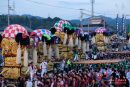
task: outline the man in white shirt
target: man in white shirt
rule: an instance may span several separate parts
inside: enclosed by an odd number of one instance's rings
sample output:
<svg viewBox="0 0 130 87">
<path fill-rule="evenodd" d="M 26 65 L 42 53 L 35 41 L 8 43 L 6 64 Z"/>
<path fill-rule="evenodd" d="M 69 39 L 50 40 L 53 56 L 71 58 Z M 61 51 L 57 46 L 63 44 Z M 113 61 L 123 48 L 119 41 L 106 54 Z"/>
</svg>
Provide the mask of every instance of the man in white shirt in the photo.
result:
<svg viewBox="0 0 130 87">
<path fill-rule="evenodd" d="M 41 77 L 43 77 L 43 74 L 46 73 L 47 73 L 47 65 L 48 65 L 46 61 L 44 63 L 43 61 L 40 65 L 40 69 L 42 70 L 41 73 Z"/>
<path fill-rule="evenodd" d="M 34 83 L 35 87 L 38 87 L 38 80 L 36 79 Z"/>
<path fill-rule="evenodd" d="M 130 87 L 130 69 L 126 74 L 126 76 L 129 81 L 129 87 Z"/>
<path fill-rule="evenodd" d="M 41 79 L 38 79 L 36 80 L 34 85 L 36 85 L 33 87 L 40 87 L 38 86 L 42 87 L 40 86 L 43 85 L 41 81 Z"/>
<path fill-rule="evenodd" d="M 88 52 L 86 52 L 86 58 L 84 59 L 88 60 L 89 59 Z"/>
<path fill-rule="evenodd" d="M 29 78 L 27 82 L 26 80 L 26 87 L 32 87 L 33 85 L 32 81 L 31 81 Z"/>
<path fill-rule="evenodd" d="M 65 65 L 65 61 L 64 58 L 61 62 L 60 66 L 60 70 L 64 71 Z"/>
<path fill-rule="evenodd" d="M 30 64 L 27 71 L 25 72 L 28 73 L 29 72 L 31 80 L 32 82 L 33 80 L 34 75 L 36 72 L 36 67 L 32 64 L 34 63 L 30 63 Z"/>
</svg>

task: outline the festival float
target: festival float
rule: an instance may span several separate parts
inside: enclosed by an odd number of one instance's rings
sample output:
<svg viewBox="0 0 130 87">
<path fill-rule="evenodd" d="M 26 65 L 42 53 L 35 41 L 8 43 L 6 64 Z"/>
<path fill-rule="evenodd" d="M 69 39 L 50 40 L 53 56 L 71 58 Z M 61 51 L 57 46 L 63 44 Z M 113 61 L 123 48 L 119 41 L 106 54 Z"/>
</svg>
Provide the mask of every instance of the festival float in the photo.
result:
<svg viewBox="0 0 130 87">
<path fill-rule="evenodd" d="M 37 29 L 33 31 L 32 31 L 30 35 L 31 40 L 30 38 L 31 42 L 30 40 L 31 44 L 30 50 L 31 48 L 32 50 L 30 52 L 30 54 L 34 54 L 30 56 L 32 56 L 33 63 L 36 64 L 38 63 L 36 62 L 40 59 L 36 59 L 40 57 L 41 56 L 36 54 L 41 54 L 45 56 L 43 57 L 47 56 L 47 50 L 46 46 L 47 48 L 46 42 L 50 40 L 51 38 L 51 32 L 49 30 L 45 29 Z M 42 43 L 42 40 L 44 36 L 44 43 Z"/>
<path fill-rule="evenodd" d="M 30 35 L 31 39 L 32 39 L 31 42 L 33 45 L 30 47 L 33 48 L 33 51 L 31 51 L 32 53 L 35 49 L 36 51 L 35 55 L 32 56 L 34 62 L 38 61 L 37 60 L 41 61 L 49 59 L 49 60 L 55 55 L 57 58 L 58 56 L 58 49 L 57 44 L 59 44 L 60 40 L 60 38 L 51 33 L 52 32 L 46 29 L 37 29 L 33 31 L 32 31 Z M 38 57 L 35 56 L 38 54 L 39 54 Z M 36 58 L 40 58 L 38 59 L 34 59 Z M 36 62 L 35 64 L 37 64 Z M 53 51 L 54 50 L 56 51 Z M 54 52 L 56 53 L 53 53 Z"/>
<path fill-rule="evenodd" d="M 30 44 L 31 42 L 30 47 L 30 51 L 29 53 L 34 55 L 29 55 L 32 56 L 33 63 L 36 65 L 37 65 L 43 61 L 48 61 L 49 59 L 48 66 L 48 70 L 52 70 L 53 66 L 52 60 L 53 62 L 54 57 L 59 58 L 59 49 L 57 45 L 60 43 L 60 38 L 53 33 L 52 34 L 49 30 L 45 29 L 37 29 L 33 31 L 32 31 L 30 35 L 30 41 L 31 39 Z"/>
<path fill-rule="evenodd" d="M 26 29 L 20 25 L 16 24 L 12 24 L 14 25 L 9 25 L 4 31 L 2 36 L 3 38 L 2 42 L 1 43 L 2 50 L 2 54 L 4 57 L 4 65 L 3 69 L 1 73 L 5 78 L 16 79 L 19 77 L 20 77 L 21 67 L 24 66 L 28 66 L 28 58 L 27 45 L 29 45 L 29 38 L 28 33 Z"/>
<path fill-rule="evenodd" d="M 74 35 L 75 41 L 75 47 L 78 49 L 75 49 L 79 51 L 77 52 L 80 54 L 78 54 L 80 58 L 84 58 L 86 54 L 87 51 L 88 53 L 89 49 L 89 33 L 85 32 L 80 28 L 78 29 L 76 29 L 74 34 L 75 36 Z"/>
<path fill-rule="evenodd" d="M 68 21 L 64 20 L 59 20 L 61 21 L 56 22 L 54 26 L 50 31 L 55 34 L 55 35 L 60 37 L 61 41 L 62 44 L 59 44 L 60 56 L 61 57 L 68 58 L 72 59 L 73 57 L 73 50 L 78 50 L 79 54 L 78 52 L 79 57 L 83 57 L 81 55 L 86 53 L 86 51 L 89 51 L 89 34 L 82 31 L 84 30 L 80 29 L 76 29 L 78 28 L 72 26 Z"/>
<path fill-rule="evenodd" d="M 73 42 L 74 36 L 74 34 L 75 28 L 73 27 L 72 26 L 68 21 L 64 20 L 61 20 L 55 23 L 53 28 L 50 29 L 50 31 L 61 39 L 61 43 L 58 45 L 60 57 L 68 58 L 72 58 L 72 53 L 73 55 L 72 51 L 74 44 L 74 40 Z"/>
<path fill-rule="evenodd" d="M 102 27 L 98 28 L 94 31 L 96 32 L 93 32 L 92 37 L 92 44 L 96 44 L 96 45 L 98 49 L 98 50 L 103 51 L 106 49 L 106 46 L 109 42 L 109 36 L 108 38 L 109 35 L 106 29 Z"/>
</svg>

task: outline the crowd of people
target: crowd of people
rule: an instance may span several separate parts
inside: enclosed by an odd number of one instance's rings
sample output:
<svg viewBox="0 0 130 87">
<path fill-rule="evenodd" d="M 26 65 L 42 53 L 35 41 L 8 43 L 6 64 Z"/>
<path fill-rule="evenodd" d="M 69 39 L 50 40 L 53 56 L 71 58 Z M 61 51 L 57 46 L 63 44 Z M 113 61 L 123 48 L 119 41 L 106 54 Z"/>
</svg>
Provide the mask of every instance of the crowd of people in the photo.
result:
<svg viewBox="0 0 130 87">
<path fill-rule="evenodd" d="M 71 62 L 79 61 L 79 51 L 77 50 L 73 50 L 73 59 L 69 60 L 71 59 L 65 60 L 64 58 L 61 62 L 60 60 L 60 64 L 54 64 L 53 69 L 52 71 L 48 71 L 48 61 L 43 61 L 39 66 L 35 66 L 33 63 L 33 62 L 29 64 L 28 68 L 26 72 L 27 77 L 19 77 L 19 78 L 16 83 L 16 87 L 130 87 L 130 67 L 128 66 L 126 66 L 128 62 L 125 61 L 125 65 L 124 63 L 106 64 L 102 65 L 103 64 L 89 64 L 91 65 L 83 64 L 74 64 Z M 101 60 L 106 58 L 109 59 L 114 59 L 120 57 L 118 58 L 123 59 L 130 56 L 130 54 L 125 53 L 120 53 L 105 51 L 106 52 L 95 50 L 97 49 L 92 49 L 92 52 L 91 50 L 86 52 L 85 59 L 88 60 L 94 59 L 95 60 L 101 59 Z M 1 87 L 6 87 L 8 81 L 3 78 L 0 80 Z"/>
<path fill-rule="evenodd" d="M 88 65 L 78 64 L 72 64 L 71 61 L 68 60 L 68 61 L 63 60 L 59 63 L 61 64 L 57 64 L 58 66 L 55 65 L 54 68 L 54 70 L 49 72 L 47 70 L 47 62 L 44 62 L 40 64 L 40 69 L 33 67 L 33 64 L 30 64 L 30 65 L 27 72 L 30 72 L 28 76 L 24 78 L 22 77 L 19 78 L 17 82 L 16 87 L 130 87 L 130 71 L 129 66 L 124 66 L 129 64 L 125 62 L 121 63 L 113 64 L 92 64 Z M 3 78 L 1 82 L 3 83 L 3 85 L 5 84 L 4 80 Z M 43 65 L 45 64 L 46 66 Z M 4 87 L 6 86 L 2 86 Z M 34 71 L 31 71 L 32 70 Z"/>
<path fill-rule="evenodd" d="M 124 59 L 130 57 L 130 54 L 126 52 L 127 53 L 119 52 L 97 52 L 96 54 L 92 52 L 86 52 L 86 60 L 96 60 L 109 59 Z"/>
<path fill-rule="evenodd" d="M 89 60 L 95 60 L 110 59 L 125 59 L 129 57 L 130 57 L 129 49 L 130 47 L 127 45 L 123 45 L 123 47 L 121 47 L 116 44 L 115 44 L 110 47 L 109 48 L 109 50 L 99 50 L 96 45 L 90 45 L 89 47 L 89 51 L 86 51 L 86 53 L 80 53 L 83 51 L 78 50 L 75 46 L 73 50 L 73 56 L 74 54 L 73 58 L 73 61 L 77 61 L 80 60 L 81 57 L 80 57 L 82 54 L 85 55 L 84 59 Z M 110 50 L 111 47 L 113 49 Z"/>
</svg>

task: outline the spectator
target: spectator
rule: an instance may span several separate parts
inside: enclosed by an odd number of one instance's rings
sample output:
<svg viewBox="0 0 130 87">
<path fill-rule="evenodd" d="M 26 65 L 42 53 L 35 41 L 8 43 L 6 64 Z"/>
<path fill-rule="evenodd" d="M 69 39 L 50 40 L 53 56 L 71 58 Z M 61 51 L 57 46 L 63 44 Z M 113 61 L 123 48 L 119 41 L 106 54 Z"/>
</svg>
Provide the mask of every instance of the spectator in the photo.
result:
<svg viewBox="0 0 130 87">
<path fill-rule="evenodd" d="M 42 69 L 41 73 L 41 77 L 43 77 L 43 74 L 46 73 L 47 73 L 47 62 L 45 61 L 41 63 L 40 66 L 41 71 Z"/>
<path fill-rule="evenodd" d="M 26 87 L 33 87 L 33 84 L 30 78 L 26 81 Z"/>
<path fill-rule="evenodd" d="M 24 82 L 23 78 L 19 77 L 18 80 L 18 87 L 24 87 Z"/>
</svg>

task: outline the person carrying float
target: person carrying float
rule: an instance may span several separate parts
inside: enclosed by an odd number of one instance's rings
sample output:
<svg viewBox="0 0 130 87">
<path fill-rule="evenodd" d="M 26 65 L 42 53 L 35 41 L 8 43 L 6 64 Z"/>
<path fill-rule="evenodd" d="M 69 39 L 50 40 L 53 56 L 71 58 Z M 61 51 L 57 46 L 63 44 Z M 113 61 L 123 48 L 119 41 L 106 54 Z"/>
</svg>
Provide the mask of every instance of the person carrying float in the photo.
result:
<svg viewBox="0 0 130 87">
<path fill-rule="evenodd" d="M 30 78 L 32 82 L 34 78 L 34 74 L 35 75 L 37 70 L 35 66 L 34 66 L 32 61 L 29 65 L 29 66 L 26 72 L 27 74 L 29 71 Z"/>
<path fill-rule="evenodd" d="M 48 63 L 45 61 L 43 61 L 40 65 L 41 72 L 41 76 L 42 78 L 44 74 L 47 73 L 47 67 Z"/>
<path fill-rule="evenodd" d="M 73 51 L 74 57 L 75 58 L 72 60 L 77 61 L 79 60 L 78 54 L 78 50 L 74 49 Z"/>
</svg>

